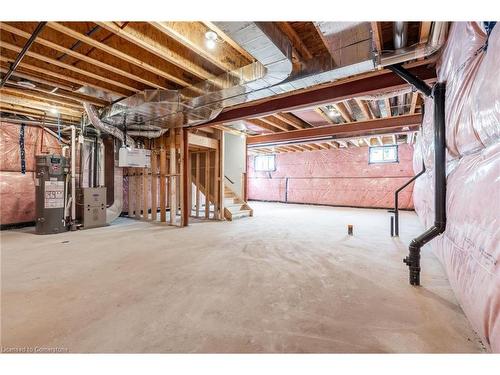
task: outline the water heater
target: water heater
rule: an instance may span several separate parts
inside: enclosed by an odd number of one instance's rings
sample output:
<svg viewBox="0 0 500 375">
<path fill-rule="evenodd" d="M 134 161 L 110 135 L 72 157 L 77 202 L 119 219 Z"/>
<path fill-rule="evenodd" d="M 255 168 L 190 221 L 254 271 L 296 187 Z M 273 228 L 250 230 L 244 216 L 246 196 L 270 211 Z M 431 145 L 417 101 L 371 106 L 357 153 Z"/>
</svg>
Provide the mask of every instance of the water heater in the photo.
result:
<svg viewBox="0 0 500 375">
<path fill-rule="evenodd" d="M 51 154 L 53 155 L 36 155 L 36 162 L 35 198 L 36 212 L 36 234 L 44 234 L 59 233 L 67 230 L 64 214 L 65 209 L 66 183 L 66 177 L 68 173 L 68 166 L 67 159 L 60 155 Z"/>
</svg>

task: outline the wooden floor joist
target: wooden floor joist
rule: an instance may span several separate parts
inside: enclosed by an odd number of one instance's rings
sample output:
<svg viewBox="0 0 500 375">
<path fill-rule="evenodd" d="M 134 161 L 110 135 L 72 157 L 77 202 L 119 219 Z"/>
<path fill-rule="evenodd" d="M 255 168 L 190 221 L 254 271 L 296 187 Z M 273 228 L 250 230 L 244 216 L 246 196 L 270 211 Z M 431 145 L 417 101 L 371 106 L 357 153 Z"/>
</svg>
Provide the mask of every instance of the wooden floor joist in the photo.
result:
<svg viewBox="0 0 500 375">
<path fill-rule="evenodd" d="M 157 75 L 182 86 L 189 86 L 190 83 L 180 78 L 168 73 L 163 70 L 153 66 L 137 58 L 105 44 L 78 32 L 57 22 L 49 22 L 47 26 L 52 29 L 56 30 L 93 47 L 101 50 L 145 70 Z"/>
</svg>

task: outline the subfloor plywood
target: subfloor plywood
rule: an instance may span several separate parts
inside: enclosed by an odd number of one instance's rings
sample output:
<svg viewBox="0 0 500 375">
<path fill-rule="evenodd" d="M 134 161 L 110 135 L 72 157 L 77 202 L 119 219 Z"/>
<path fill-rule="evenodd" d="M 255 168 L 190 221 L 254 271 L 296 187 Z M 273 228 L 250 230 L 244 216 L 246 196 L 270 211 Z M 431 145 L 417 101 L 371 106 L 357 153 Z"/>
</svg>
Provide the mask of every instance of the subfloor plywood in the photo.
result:
<svg viewBox="0 0 500 375">
<path fill-rule="evenodd" d="M 427 247 L 423 253 L 422 288 L 408 285 L 408 270 L 402 262 L 408 242 L 423 230 L 413 212 L 401 212 L 401 239 L 391 239 L 389 235 L 389 214 L 384 210 L 360 209 L 252 202 L 255 216 L 231 222 L 196 222 L 183 229 L 122 218 L 109 227 L 45 236 L 36 236 L 31 228 L 1 232 L 2 255 L 2 347 L 50 347 L 75 352 L 252 352 L 479 352 L 484 350 L 456 302 L 440 264 Z M 347 224 L 354 224 L 354 237 L 347 236 Z"/>
</svg>

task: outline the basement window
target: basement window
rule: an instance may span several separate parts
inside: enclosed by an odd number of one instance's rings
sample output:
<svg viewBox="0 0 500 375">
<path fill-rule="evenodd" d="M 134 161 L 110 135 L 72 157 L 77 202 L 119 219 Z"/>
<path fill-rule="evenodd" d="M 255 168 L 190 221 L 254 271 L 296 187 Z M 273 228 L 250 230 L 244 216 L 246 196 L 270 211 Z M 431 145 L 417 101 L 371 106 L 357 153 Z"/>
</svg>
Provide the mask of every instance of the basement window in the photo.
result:
<svg viewBox="0 0 500 375">
<path fill-rule="evenodd" d="M 276 170 L 276 165 L 275 156 L 277 155 L 257 155 L 259 156 L 255 156 L 254 163 L 254 167 L 255 171 L 264 172 L 271 172 Z"/>
<path fill-rule="evenodd" d="M 389 163 L 398 162 L 398 145 L 391 145 L 387 146 L 369 147 L 369 164 L 380 163 Z"/>
</svg>

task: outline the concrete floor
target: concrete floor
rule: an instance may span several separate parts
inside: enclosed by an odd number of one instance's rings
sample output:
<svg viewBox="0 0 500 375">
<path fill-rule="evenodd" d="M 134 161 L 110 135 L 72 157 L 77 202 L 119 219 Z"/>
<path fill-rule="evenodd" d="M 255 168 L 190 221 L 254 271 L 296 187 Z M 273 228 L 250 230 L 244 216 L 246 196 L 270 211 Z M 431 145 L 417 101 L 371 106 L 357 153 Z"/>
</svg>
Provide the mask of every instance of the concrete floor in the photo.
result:
<svg viewBox="0 0 500 375">
<path fill-rule="evenodd" d="M 55 347 L 74 352 L 479 352 L 483 350 L 456 301 L 441 267 L 436 258 L 426 250 L 423 255 L 422 288 L 408 286 L 406 266 L 402 262 L 408 241 L 422 230 L 414 212 L 401 213 L 401 239 L 391 239 L 389 235 L 389 215 L 386 211 L 252 202 L 256 216 L 232 222 L 198 222 L 181 229 L 120 218 L 110 227 L 46 236 L 36 236 L 31 228 L 1 232 L 2 255 L 2 347 Z M 354 237 L 346 236 L 346 224 L 354 224 Z"/>
</svg>

